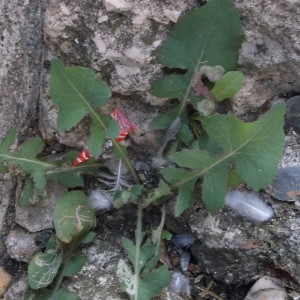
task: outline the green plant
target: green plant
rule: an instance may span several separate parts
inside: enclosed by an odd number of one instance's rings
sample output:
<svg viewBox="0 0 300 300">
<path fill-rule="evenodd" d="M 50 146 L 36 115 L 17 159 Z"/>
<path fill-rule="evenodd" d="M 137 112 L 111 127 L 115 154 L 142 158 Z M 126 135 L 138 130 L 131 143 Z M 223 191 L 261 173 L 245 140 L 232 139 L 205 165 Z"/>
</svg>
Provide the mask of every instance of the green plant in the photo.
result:
<svg viewBox="0 0 300 300">
<path fill-rule="evenodd" d="M 121 259 L 118 264 L 117 273 L 121 281 L 122 288 L 124 289 L 131 299 L 150 299 L 161 291 L 170 281 L 170 275 L 167 266 L 162 266 L 158 269 L 154 269 L 158 262 L 161 254 L 157 250 L 157 246 L 150 242 L 141 243 L 144 236 L 142 229 L 142 206 L 138 205 L 136 235 L 136 240 L 135 244 L 130 240 L 126 238 L 123 239 L 123 245 L 127 252 L 131 263 L 133 267 L 133 271 L 128 263 Z"/>
<path fill-rule="evenodd" d="M 78 123 L 85 115 L 89 115 L 91 124 L 88 141 L 88 150 L 96 158 L 106 138 L 111 138 L 115 155 L 122 160 L 131 174 L 135 184 L 127 189 L 115 190 L 113 204 L 117 209 L 128 203 L 135 203 L 138 207 L 135 243 L 127 239 L 123 239 L 123 244 L 128 253 L 130 263 L 120 260 L 117 272 L 123 288 L 132 299 L 150 299 L 168 284 L 170 277 L 166 266 L 156 268 L 159 258 L 159 247 L 165 214 L 152 242 L 146 236 L 142 229 L 142 221 L 143 209 L 152 204 L 162 203 L 176 195 L 175 216 L 179 215 L 194 203 L 196 196 L 195 188 L 202 188 L 202 198 L 208 210 L 215 211 L 223 206 L 226 186 L 235 186 L 243 182 L 256 191 L 263 188 L 271 182 L 282 153 L 284 141 L 283 127 L 285 107 L 280 103 L 255 122 L 246 123 L 233 116 L 216 114 L 215 110 L 219 102 L 231 97 L 240 89 L 244 77 L 240 71 L 232 71 L 235 67 L 241 42 L 241 28 L 238 15 L 231 0 L 210 0 L 206 5 L 187 14 L 178 21 L 159 53 L 159 61 L 168 68 L 175 69 L 173 73 L 153 83 L 151 91 L 155 96 L 178 99 L 177 104 L 166 113 L 155 118 L 151 124 L 152 128 L 168 128 L 175 121 L 170 137 L 165 138 L 165 143 L 175 138 L 178 129 L 177 140 L 170 152 L 161 171 L 162 176 L 157 187 L 150 189 L 141 184 L 123 146 L 114 139 L 118 136 L 118 125 L 111 117 L 100 114 L 97 109 L 108 101 L 111 94 L 109 89 L 90 69 L 78 67 L 65 67 L 59 59 L 52 60 L 50 96 L 59 109 L 57 126 L 59 130 L 67 130 Z M 82 242 L 91 240 L 92 235 L 88 233 L 94 221 L 94 213 L 87 204 L 85 195 L 81 191 L 69 192 L 57 202 L 53 218 L 56 234 L 50 239 L 44 252 L 36 254 L 29 267 L 30 288 L 27 297 L 44 295 L 51 299 L 60 293 L 69 293 L 58 289 L 63 276 L 69 276 L 80 269 L 84 262 L 83 258 L 78 258 L 79 264 L 70 258 L 75 248 Z M 87 162 L 76 167 L 69 165 L 78 153 L 70 152 L 60 161 L 52 162 L 38 156 L 45 144 L 38 138 L 29 139 L 13 153 L 9 150 L 15 139 L 15 130 L 12 130 L 0 144 L 0 161 L 19 166 L 24 174 L 28 175 L 20 200 L 23 205 L 33 204 L 42 198 L 46 180 L 53 180 L 69 188 L 84 187 L 82 174 L 88 173 L 97 176 L 101 164 L 92 158 Z M 74 213 L 80 206 L 85 210 L 82 221 L 85 225 L 79 232 L 74 227 Z M 39 266 L 40 261 L 47 261 L 47 265 Z M 160 156 L 163 155 L 166 144 L 162 146 Z M 0 170 L 6 170 L 4 164 Z"/>
<path fill-rule="evenodd" d="M 183 123 L 188 123 L 186 108 L 189 103 L 196 104 L 204 100 L 205 90 L 208 90 L 204 87 L 197 93 L 195 87 L 201 83 L 201 76 L 203 73 L 203 67 L 217 67 L 217 74 L 222 75 L 223 72 L 227 72 L 235 68 L 239 50 L 242 39 L 242 32 L 238 14 L 235 10 L 231 0 L 214 0 L 209 2 L 204 6 L 194 10 L 182 17 L 174 27 L 169 37 L 160 50 L 159 57 L 159 62 L 169 68 L 183 69 L 185 74 L 174 74 L 166 76 L 155 82 L 152 86 L 151 92 L 156 96 L 174 98 L 178 99 L 179 103 L 168 112 L 159 116 L 152 121 L 152 128 L 167 128 L 176 117 L 180 116 Z M 234 95 L 234 91 L 238 90 L 241 85 L 241 73 L 230 72 L 231 75 L 225 74 L 216 85 L 212 92 L 215 90 L 217 102 Z M 225 83 L 226 89 L 231 85 L 233 93 L 227 93 L 221 86 L 222 81 Z M 230 77 L 236 77 L 232 81 Z M 221 90 L 217 87 L 220 86 Z"/>
<path fill-rule="evenodd" d="M 51 236 L 47 243 L 45 250 L 34 255 L 29 265 L 28 272 L 30 290 L 29 288 L 26 293 L 25 299 L 78 299 L 77 295 L 67 290 L 59 288 L 64 276 L 71 276 L 80 271 L 86 260 L 85 256 L 74 255 L 74 252 L 81 243 L 88 243 L 94 238 L 95 233 L 88 231 L 95 225 L 95 213 L 87 204 L 86 197 L 82 191 L 72 191 L 62 196 L 56 203 L 53 216 L 55 235 Z"/>
<path fill-rule="evenodd" d="M 13 153 L 9 150 L 15 139 L 16 133 L 16 129 L 11 129 L 0 145 L 0 166 L 1 172 L 5 172 L 7 168 L 6 163 L 20 167 L 18 172 L 27 176 L 24 180 L 25 184 L 19 200 L 20 205 L 31 205 L 40 201 L 43 199 L 45 186 L 47 180 L 51 180 L 61 184 L 68 188 L 72 188 L 80 186 L 84 186 L 83 174 L 91 173 L 92 174 L 98 171 L 101 164 L 92 159 L 86 164 L 75 168 L 71 167 L 69 162 L 73 160 L 79 153 L 75 151 L 72 151 L 67 154 L 59 161 L 47 161 L 43 158 L 37 158 L 38 154 L 44 149 L 44 142 L 39 137 L 32 138 L 25 142 Z"/>
<path fill-rule="evenodd" d="M 196 196 L 195 191 L 195 185 L 202 177 L 202 198 L 208 211 L 216 211 L 224 205 L 226 187 L 234 182 L 239 183 L 243 181 L 256 191 L 267 186 L 273 178 L 282 154 L 284 141 L 283 127 L 285 110 L 284 105 L 278 105 L 257 121 L 252 123 L 245 123 L 233 116 L 218 115 L 213 112 L 217 103 L 233 96 L 242 85 L 243 77 L 241 72 L 229 70 L 234 69 L 238 56 L 238 50 L 241 44 L 241 29 L 238 13 L 235 11 L 231 0 L 210 0 L 206 5 L 187 14 L 178 21 L 166 42 L 162 47 L 159 54 L 159 59 L 161 63 L 170 68 L 183 68 L 184 74 L 169 75 L 155 82 L 152 87 L 152 93 L 157 96 L 175 98 L 179 100 L 178 104 L 168 112 L 155 118 L 152 122 L 152 128 L 167 128 L 175 118 L 180 116 L 182 124 L 178 137 L 190 148 L 169 155 L 169 159 L 178 166 L 165 169 L 161 172 L 165 179 L 171 184 L 172 190 L 178 189 L 178 193 L 175 211 L 176 217 L 193 204 Z M 196 112 L 196 116 L 193 121 L 186 110 L 190 105 Z M 195 130 L 192 124 L 195 119 L 200 122 L 200 129 Z M 197 139 L 189 138 L 198 135 L 199 131 L 202 135 Z"/>
</svg>

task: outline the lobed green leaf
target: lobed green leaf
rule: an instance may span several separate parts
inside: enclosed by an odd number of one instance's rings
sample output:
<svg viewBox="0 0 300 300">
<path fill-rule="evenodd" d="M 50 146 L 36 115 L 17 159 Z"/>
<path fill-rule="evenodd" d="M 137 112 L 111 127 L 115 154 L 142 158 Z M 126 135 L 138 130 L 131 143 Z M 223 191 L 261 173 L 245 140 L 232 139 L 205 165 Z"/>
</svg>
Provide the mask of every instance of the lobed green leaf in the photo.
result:
<svg viewBox="0 0 300 300">
<path fill-rule="evenodd" d="M 16 128 L 12 128 L 6 135 L 4 139 L 2 141 L 0 145 L 0 152 L 2 153 L 9 152 L 9 150 L 11 146 L 14 142 L 16 137 Z"/>
<path fill-rule="evenodd" d="M 57 59 L 53 59 L 51 63 L 51 78 L 50 93 L 53 103 L 58 106 L 60 109 L 58 117 L 58 128 L 61 130 L 67 130 L 78 123 L 88 112 L 94 114 L 94 108 L 104 105 L 112 94 L 106 84 L 98 79 L 93 71 L 87 68 L 79 67 L 65 67 L 61 61 Z"/>
<path fill-rule="evenodd" d="M 89 232 L 80 239 L 80 243 L 87 244 L 85 243 L 89 243 L 95 238 L 96 234 L 95 232 L 90 232 L 92 231 Z"/>
<path fill-rule="evenodd" d="M 192 197 L 191 190 L 198 179 L 203 176 L 202 191 L 202 197 L 208 210 L 215 211 L 224 205 L 225 188 L 228 180 L 228 167 L 234 165 L 241 179 L 247 183 L 251 188 L 257 191 L 262 188 L 266 187 L 272 180 L 274 176 L 279 162 L 282 156 L 284 141 L 284 134 L 283 130 L 285 107 L 283 104 L 278 104 L 256 121 L 251 123 L 245 123 L 233 116 L 216 115 L 203 119 L 203 126 L 209 138 L 220 147 L 224 150 L 217 156 L 213 156 L 201 150 L 185 150 L 170 155 L 170 159 L 179 166 L 191 170 L 169 168 L 162 170 L 163 176 L 175 187 L 179 188 L 179 193 L 176 205 L 176 214 L 180 213 L 183 209 L 189 206 L 192 201 Z"/>
<path fill-rule="evenodd" d="M 186 96 L 185 93 L 186 89 L 189 84 L 189 82 L 190 78 L 189 78 L 185 75 L 168 75 L 170 76 L 166 76 L 159 80 L 153 83 L 150 92 L 155 96 L 163 98 L 166 97 L 170 98 L 174 98 L 182 100 Z"/>
<path fill-rule="evenodd" d="M 19 199 L 19 204 L 22 206 L 32 205 L 37 203 L 43 200 L 47 195 L 47 193 L 45 189 L 39 190 L 34 188 L 34 184 L 31 178 L 25 185 L 23 188 L 22 192 Z"/>
<path fill-rule="evenodd" d="M 162 266 L 158 269 L 154 270 L 142 279 L 140 278 L 137 279 L 134 275 L 130 267 L 124 260 L 120 260 L 117 269 L 117 274 L 121 281 L 122 287 L 127 294 L 129 295 L 130 299 L 141 300 L 150 300 L 155 296 L 166 286 L 167 286 L 170 280 L 170 275 L 167 266 Z"/>
<path fill-rule="evenodd" d="M 175 215 L 176 217 L 180 215 L 184 210 L 192 206 L 194 202 L 195 199 L 194 188 L 196 182 L 196 178 L 195 180 L 193 180 L 180 186 L 178 190 L 178 194 L 177 199 L 175 206 Z"/>
<path fill-rule="evenodd" d="M 170 280 L 170 274 L 167 266 L 161 266 L 161 267 L 155 270 L 154 270 L 148 275 L 141 280 L 140 284 L 139 297 L 138 299 L 142 300 L 146 300 L 151 299 L 155 296 L 160 293 L 161 290 L 169 284 Z"/>
<path fill-rule="evenodd" d="M 232 0 L 211 0 L 205 5 L 188 13 L 179 20 L 172 31 L 169 37 L 162 47 L 160 51 L 159 59 L 161 63 L 170 68 L 178 68 L 192 70 L 198 69 L 199 65 L 204 65 L 215 66 L 220 65 L 227 71 L 234 68 L 238 57 L 238 50 L 241 44 L 242 36 L 241 26 L 239 20 L 239 14 L 234 8 Z"/>
<path fill-rule="evenodd" d="M 154 118 L 153 119 L 150 124 L 150 128 L 153 129 L 164 129 L 169 127 L 176 117 L 177 114 L 179 110 L 177 106 L 175 109 L 171 109 L 169 112 L 161 114 Z"/>
<path fill-rule="evenodd" d="M 132 264 L 134 264 L 135 260 L 135 252 L 136 250 L 135 245 L 131 240 L 127 238 L 123 238 L 122 241 L 123 246 L 126 251 L 127 251 L 128 255 L 129 258 Z"/>
</svg>

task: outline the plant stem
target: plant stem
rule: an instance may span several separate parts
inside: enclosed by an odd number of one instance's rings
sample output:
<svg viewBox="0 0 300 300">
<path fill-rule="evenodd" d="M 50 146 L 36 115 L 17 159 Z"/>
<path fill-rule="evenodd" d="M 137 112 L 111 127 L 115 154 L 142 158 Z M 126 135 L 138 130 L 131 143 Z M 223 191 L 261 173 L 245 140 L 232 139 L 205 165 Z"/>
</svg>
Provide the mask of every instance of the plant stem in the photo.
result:
<svg viewBox="0 0 300 300">
<path fill-rule="evenodd" d="M 123 150 L 119 143 L 117 141 L 113 140 L 112 141 L 114 146 L 120 156 L 121 160 L 123 161 L 130 172 L 136 184 L 139 184 L 139 180 L 137 175 L 131 163 L 129 158 Z"/>
<path fill-rule="evenodd" d="M 166 216 L 166 203 L 163 203 L 161 209 L 161 220 L 159 225 L 157 229 L 153 232 L 152 236 L 152 240 L 155 245 L 156 243 L 156 255 L 158 254 L 159 248 L 161 244 L 161 236 L 165 222 Z"/>
<path fill-rule="evenodd" d="M 140 256 L 140 251 L 142 240 L 142 213 L 143 209 L 141 204 L 139 201 L 138 205 L 137 218 L 136 232 L 135 230 L 136 241 L 135 258 L 134 268 L 135 284 L 135 288 L 134 299 L 137 300 L 139 299 L 139 294 L 138 296 L 139 290 L 139 276 L 140 270 L 139 266 Z"/>
<path fill-rule="evenodd" d="M 63 263 L 55 279 L 53 289 L 50 300 L 55 300 L 56 298 L 56 293 L 60 287 L 64 276 L 63 273 L 64 275 L 65 268 L 74 250 L 78 245 L 78 241 L 74 240 L 70 245 L 68 249 L 64 255 Z"/>
</svg>

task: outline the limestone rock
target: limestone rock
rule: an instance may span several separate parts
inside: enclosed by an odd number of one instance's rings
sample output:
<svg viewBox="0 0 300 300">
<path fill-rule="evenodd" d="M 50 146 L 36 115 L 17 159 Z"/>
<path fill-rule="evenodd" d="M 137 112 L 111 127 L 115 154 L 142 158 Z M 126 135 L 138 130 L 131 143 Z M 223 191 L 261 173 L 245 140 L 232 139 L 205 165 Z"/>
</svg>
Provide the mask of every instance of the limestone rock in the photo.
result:
<svg viewBox="0 0 300 300">
<path fill-rule="evenodd" d="M 42 50 L 42 45 L 41 41 L 42 35 L 42 11 L 41 2 L 30 3 L 26 0 L 21 7 L 17 0 L 1 2 L 0 6 L 1 14 L 1 19 L 0 30 L 1 28 L 0 53 L 1 60 L 0 69 L 0 89 L 1 93 L 0 108 L 0 140 L 4 137 L 11 127 L 17 127 L 24 138 L 24 133 L 33 122 L 36 115 L 38 100 L 40 89 L 39 85 L 40 81 L 40 77 Z"/>
<path fill-rule="evenodd" d="M 0 42 L 0 142 L 12 127 L 17 127 L 17 134 L 16 145 L 26 139 L 28 132 L 35 130 L 37 111 L 40 92 L 42 57 L 42 35 L 43 13 L 42 1 L 21 1 L 14 0 L 10 1 L 0 1 L 0 12 L 1 17 L 0 28 L 1 33 Z M 0 175 L 0 231 L 1 235 L 0 242 L 0 266 L 11 265 L 11 261 L 6 252 L 4 242 L 14 223 L 15 184 L 16 182 L 14 176 L 8 172 Z M 15 273 L 8 270 L 12 276 L 12 282 L 10 287 L 3 297 L 6 299 L 22 299 L 23 295 L 16 293 L 10 294 L 17 275 L 22 277 L 22 271 Z M 1 284 L 6 283 L 2 277 L 0 280 Z"/>
<path fill-rule="evenodd" d="M 0 5 L 1 17 L 0 29 L 1 33 L 0 48 L 0 142 L 12 127 L 17 127 L 19 141 L 24 139 L 29 128 L 34 122 L 36 115 L 40 89 L 40 78 L 42 51 L 42 9 L 40 0 L 33 3 L 26 1 L 21 4 L 17 1 L 14 0 L 10 1 L 1 1 Z M 1 199 L 0 208 L 0 232 L 4 232 L 4 228 L 11 222 L 8 213 L 10 206 L 14 201 L 14 188 L 15 180 L 9 174 L 1 175 L 0 195 Z M 0 250 L 2 254 L 3 245 L 0 241 Z M 4 256 L 0 259 L 1 263 Z"/>
<path fill-rule="evenodd" d="M 191 230 L 197 234 L 198 240 L 191 247 L 192 253 L 205 272 L 212 275 L 217 280 L 232 284 L 248 283 L 254 277 L 259 275 L 263 272 L 272 272 L 277 275 L 283 272 L 289 285 L 296 286 L 300 281 L 300 273 L 299 266 L 300 260 L 298 248 L 299 249 L 300 211 L 296 209 L 292 209 L 291 206 L 282 202 L 280 203 L 272 203 L 273 208 L 277 217 L 259 225 L 252 224 L 235 215 L 226 208 L 214 214 L 210 214 L 202 209 L 190 216 L 190 222 Z"/>
<path fill-rule="evenodd" d="M 130 8 L 129 4 L 126 1 L 122 0 L 105 0 L 104 3 L 105 7 L 107 11 L 112 11 L 116 12 L 125 11 L 129 10 Z"/>
<path fill-rule="evenodd" d="M 299 38 L 300 30 L 298 22 L 298 18 L 300 11 L 300 2 L 298 1 L 266 1 L 262 2 L 258 0 L 235 0 L 235 5 L 240 12 L 242 17 L 244 39 L 240 53 L 239 62 L 239 66 L 246 74 L 245 84 L 239 92 L 233 99 L 233 109 L 236 114 L 243 114 L 251 109 L 259 107 L 264 103 L 271 100 L 277 99 L 278 95 L 283 95 L 291 91 L 300 91 L 300 86 L 298 78 L 300 73 L 300 58 L 299 53 L 300 47 Z"/>
<path fill-rule="evenodd" d="M 76 293 L 82 300 L 97 299 L 114 299 L 119 300 L 123 299 L 121 295 L 122 293 L 119 285 L 119 281 L 116 275 L 116 268 L 118 263 L 118 259 L 120 255 L 121 248 L 115 244 L 101 239 L 95 239 L 92 245 L 83 249 L 83 254 L 88 256 L 88 260 L 80 272 L 71 278 L 71 279 L 68 283 L 64 284 L 67 289 Z"/>
</svg>

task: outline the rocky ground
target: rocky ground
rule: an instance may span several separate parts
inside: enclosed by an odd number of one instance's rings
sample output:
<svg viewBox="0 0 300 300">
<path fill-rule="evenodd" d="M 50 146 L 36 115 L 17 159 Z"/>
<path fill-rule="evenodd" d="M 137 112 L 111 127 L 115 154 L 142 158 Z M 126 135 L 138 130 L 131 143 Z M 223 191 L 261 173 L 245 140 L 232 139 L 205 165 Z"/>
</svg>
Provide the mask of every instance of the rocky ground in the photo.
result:
<svg viewBox="0 0 300 300">
<path fill-rule="evenodd" d="M 164 133 L 149 129 L 149 122 L 160 112 L 164 110 L 167 100 L 154 97 L 149 92 L 150 84 L 163 74 L 164 70 L 157 60 L 158 49 L 181 14 L 202 5 L 205 1 L 189 0 L 159 1 L 155 0 L 55 1 L 29 0 L 22 2 L 14 0 L 0 2 L 0 61 L 0 140 L 4 137 L 11 127 L 16 127 L 18 132 L 17 145 L 29 137 L 39 135 L 47 142 L 47 154 L 62 153 L 68 149 L 80 149 L 86 145 L 86 120 L 70 132 L 58 132 L 56 125 L 57 110 L 49 99 L 49 78 L 50 60 L 55 57 L 60 58 L 67 65 L 85 66 L 93 69 L 111 88 L 113 96 L 102 112 L 107 114 L 116 106 L 121 107 L 124 113 L 138 128 L 130 136 L 132 149 L 138 148 L 139 160 L 146 160 L 159 149 L 155 141 Z M 287 102 L 288 112 L 286 118 L 286 145 L 283 159 L 279 167 L 284 168 L 284 174 L 278 173 L 279 184 L 271 186 L 261 194 L 275 211 L 275 218 L 260 225 L 242 219 L 226 208 L 213 215 L 206 212 L 200 202 L 179 217 L 174 217 L 172 200 L 168 205 L 166 227 L 173 234 L 193 234 L 195 239 L 186 250 L 192 255 L 185 274 L 190 282 L 192 299 L 244 299 L 252 285 L 260 279 L 259 285 L 267 286 L 269 299 L 273 299 L 272 292 L 281 299 L 300 299 L 300 235 L 300 210 L 298 195 L 285 199 L 279 195 L 283 188 L 284 180 L 292 184 L 291 190 L 300 190 L 298 177 L 300 162 L 298 105 L 296 96 L 300 93 L 300 42 L 300 2 L 290 0 L 268 1 L 250 0 L 234 0 L 235 5 L 241 16 L 244 35 L 237 68 L 245 73 L 245 81 L 243 87 L 229 103 L 230 111 L 245 120 L 253 120 L 270 108 L 275 101 Z M 49 197 L 38 206 L 21 208 L 17 203 L 21 182 L 12 168 L 9 173 L 1 174 L 0 197 L 0 294 L 5 299 L 22 299 L 27 286 L 27 264 L 34 253 L 40 250 L 52 227 L 51 218 L 56 199 L 67 191 L 64 187 L 51 183 L 47 188 Z M 88 261 L 79 274 L 65 281 L 63 285 L 78 294 L 81 299 L 127 299 L 120 289 L 115 271 L 119 258 L 127 258 L 121 243 L 122 236 L 134 238 L 136 209 L 133 205 L 123 209 L 100 213 L 97 217 L 96 237 L 93 242 L 81 248 L 79 252 L 88 256 Z M 159 207 L 146 210 L 143 222 L 146 229 L 157 226 L 161 220 Z M 181 255 L 170 241 L 166 246 L 173 270 L 180 270 L 179 261 Z M 177 295 L 165 289 L 158 299 L 185 299 L 188 295 Z M 257 286 L 258 292 L 251 291 L 247 299 L 262 299 L 262 286 Z M 96 183 L 87 180 L 87 189 Z"/>
</svg>

